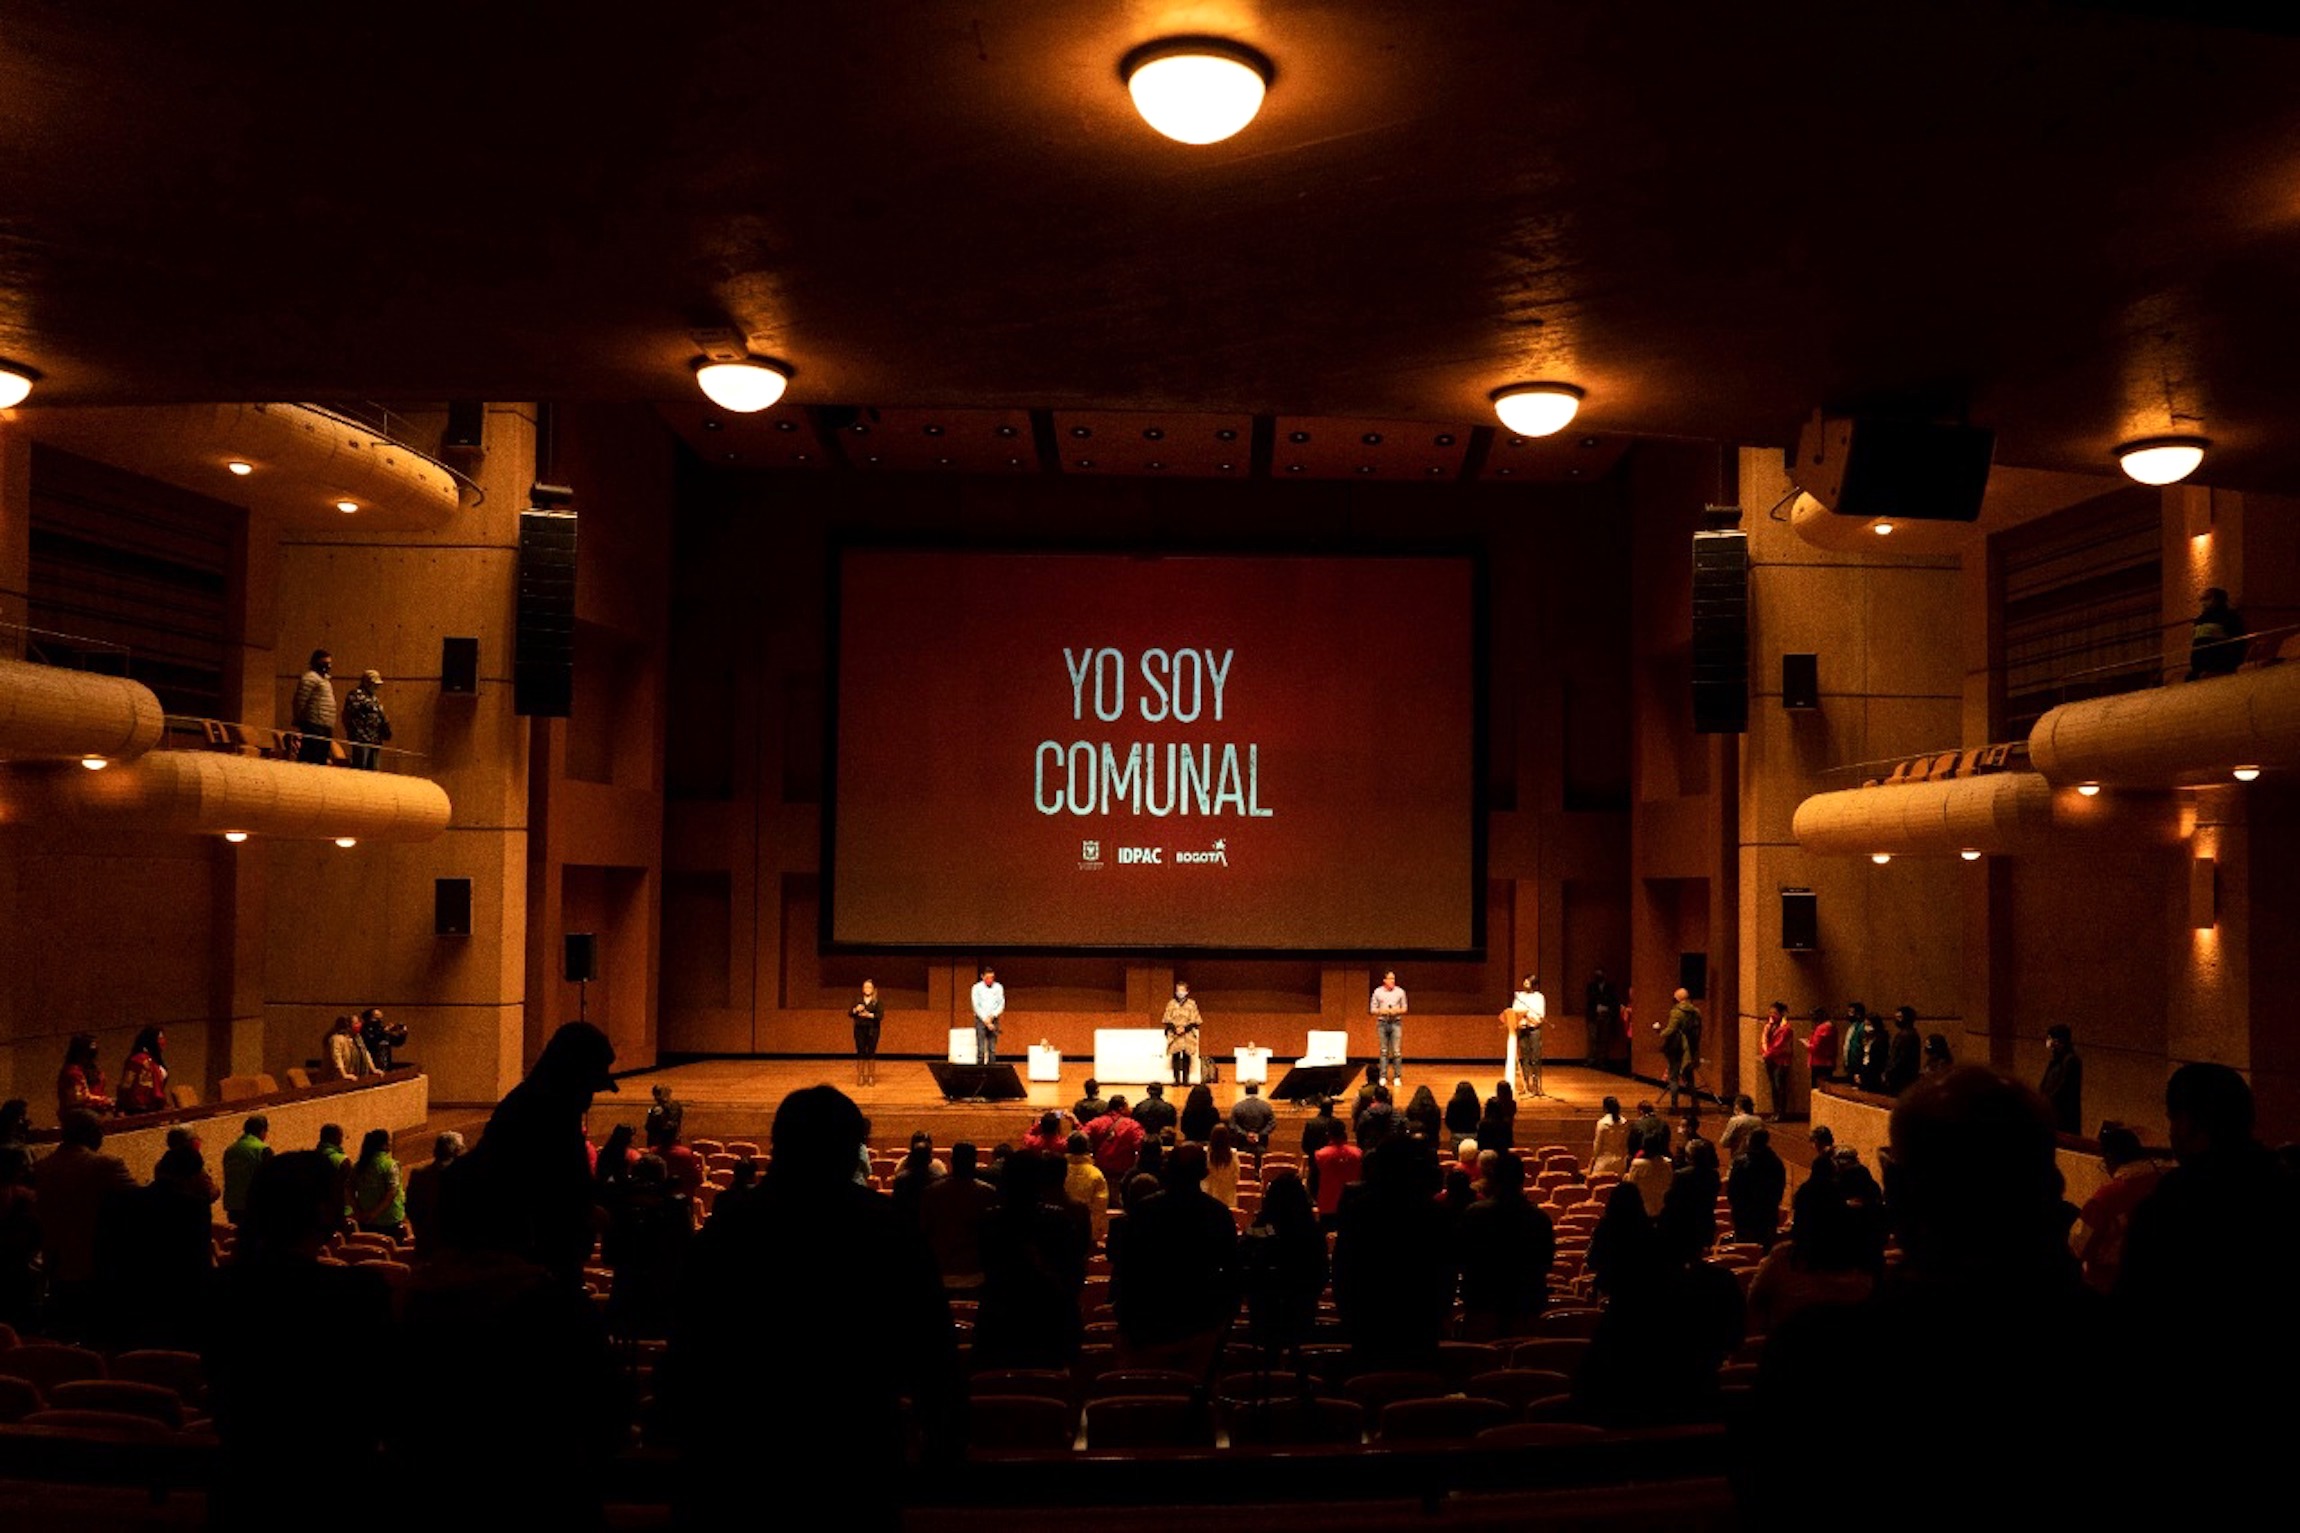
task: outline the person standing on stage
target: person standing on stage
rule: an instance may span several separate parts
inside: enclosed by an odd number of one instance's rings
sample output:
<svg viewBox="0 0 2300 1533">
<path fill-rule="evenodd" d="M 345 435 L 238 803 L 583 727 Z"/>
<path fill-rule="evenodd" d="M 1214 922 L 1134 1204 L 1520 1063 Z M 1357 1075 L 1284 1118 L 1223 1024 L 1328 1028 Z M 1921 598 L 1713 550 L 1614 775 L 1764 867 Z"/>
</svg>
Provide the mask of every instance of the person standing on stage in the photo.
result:
<svg viewBox="0 0 2300 1533">
<path fill-rule="evenodd" d="M 1529 972 L 1524 977 L 1511 1003 L 1510 1014 L 1514 1019 L 1514 1034 L 1517 1073 L 1520 1083 L 1535 1097 L 1545 1096 L 1542 1086 L 1543 1034 L 1546 1018 L 1546 1001 L 1538 987 L 1538 976 Z"/>
<path fill-rule="evenodd" d="M 1190 998 L 1187 984 L 1179 981 L 1174 986 L 1172 998 L 1166 1005 L 1161 1019 L 1173 1081 L 1178 1086 L 1189 1083 L 1200 1045 L 1201 1017 L 1197 1003 Z"/>
<path fill-rule="evenodd" d="M 975 1024 L 978 1064 L 996 1063 L 996 1046 L 999 1034 L 999 1021 L 1006 1007 L 1006 996 L 993 967 L 985 964 L 980 970 L 978 980 L 971 990 L 971 1006 Z"/>
<path fill-rule="evenodd" d="M 1585 1015 L 1592 1043 L 1590 1053 L 1604 1066 L 1619 1073 L 1627 1073 L 1629 1066 L 1627 1040 L 1615 990 L 1602 969 L 1596 969 L 1585 990 Z"/>
<path fill-rule="evenodd" d="M 1378 1068 L 1393 1091 L 1399 1082 L 1402 1062 L 1402 1022 L 1408 1010 L 1407 994 L 1399 985 L 1394 971 L 1385 971 L 1381 985 L 1371 992 L 1369 1009 L 1375 1020 L 1380 1055 Z"/>
<path fill-rule="evenodd" d="M 1665 1023 L 1655 1023 L 1654 1027 L 1661 1035 L 1661 1046 L 1665 1064 L 1668 1107 L 1674 1112 L 1681 1091 L 1697 1097 L 1696 1083 L 1699 1061 L 1700 1014 L 1685 988 L 1673 991 L 1673 1005 Z"/>
<path fill-rule="evenodd" d="M 883 1003 L 872 979 L 864 978 L 857 1003 L 850 1007 L 857 1067 L 857 1085 L 875 1085 L 875 1064 L 883 1019 Z"/>
</svg>

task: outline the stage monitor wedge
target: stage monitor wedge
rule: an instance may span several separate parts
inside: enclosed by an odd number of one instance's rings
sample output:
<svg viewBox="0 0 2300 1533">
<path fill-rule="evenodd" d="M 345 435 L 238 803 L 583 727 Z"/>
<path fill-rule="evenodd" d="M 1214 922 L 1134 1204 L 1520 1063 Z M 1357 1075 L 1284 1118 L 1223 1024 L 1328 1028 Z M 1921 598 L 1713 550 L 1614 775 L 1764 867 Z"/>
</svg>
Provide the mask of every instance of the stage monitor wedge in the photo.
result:
<svg viewBox="0 0 2300 1533">
<path fill-rule="evenodd" d="M 987 1101 L 1023 1099 L 1028 1093 L 1012 1065 L 1000 1063 L 985 1065 L 956 1064 L 943 1061 L 928 1061 L 927 1066 L 943 1096 L 950 1101 L 982 1100 Z"/>
<path fill-rule="evenodd" d="M 1865 519 L 1920 520 L 1971 522 L 1979 517 L 1993 457 L 1994 433 L 1982 427 L 1889 416 L 1828 416 L 1817 411 L 1804 427 L 1788 467 L 1791 481 L 1834 514 Z"/>
</svg>

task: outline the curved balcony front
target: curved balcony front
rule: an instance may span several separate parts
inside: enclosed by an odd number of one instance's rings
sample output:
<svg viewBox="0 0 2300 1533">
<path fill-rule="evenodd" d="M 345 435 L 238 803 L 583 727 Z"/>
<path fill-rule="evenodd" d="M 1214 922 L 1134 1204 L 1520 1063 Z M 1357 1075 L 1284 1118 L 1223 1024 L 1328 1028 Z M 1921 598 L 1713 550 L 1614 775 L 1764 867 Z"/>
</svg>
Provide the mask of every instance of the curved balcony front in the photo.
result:
<svg viewBox="0 0 2300 1533">
<path fill-rule="evenodd" d="M 448 826 L 452 807 L 444 790 L 427 778 L 202 751 L 161 750 L 97 773 L 74 767 L 25 767 L 0 777 L 0 816 L 21 822 L 65 821 L 165 834 L 220 834 L 235 832 L 273 838 L 418 843 L 434 839 Z"/>
<path fill-rule="evenodd" d="M 150 690 L 134 680 L 0 658 L 0 757 L 15 761 L 103 759 L 115 763 L 142 756 L 160 743 L 165 725 L 161 703 Z"/>
<path fill-rule="evenodd" d="M 2228 782 L 2238 766 L 2276 773 L 2300 770 L 2300 663 L 2281 662 L 2229 675 L 2064 704 L 2045 713 L 2030 732 L 2030 761 L 2054 784 L 2096 783 L 2116 788 L 2167 788 Z"/>
</svg>

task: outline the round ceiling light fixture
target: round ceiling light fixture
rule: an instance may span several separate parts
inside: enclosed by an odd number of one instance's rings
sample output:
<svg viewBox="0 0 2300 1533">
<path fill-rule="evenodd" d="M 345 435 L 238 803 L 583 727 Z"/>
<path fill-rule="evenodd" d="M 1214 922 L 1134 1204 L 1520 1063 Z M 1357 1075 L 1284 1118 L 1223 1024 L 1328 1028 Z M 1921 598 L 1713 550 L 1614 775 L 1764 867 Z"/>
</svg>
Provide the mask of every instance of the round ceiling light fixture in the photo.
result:
<svg viewBox="0 0 2300 1533">
<path fill-rule="evenodd" d="M 2232 770 L 2232 774 L 2235 780 L 2241 782 L 2251 782 L 2257 780 L 2261 774 L 2261 769 L 2258 765 L 2248 764 L 2236 765 Z"/>
<path fill-rule="evenodd" d="M 2168 485 L 2185 479 L 2199 467 L 2210 442 L 2201 437 L 2169 436 L 2128 442 L 2116 448 L 2116 455 L 2123 470 L 2130 478 L 2142 484 L 2154 486 Z"/>
<path fill-rule="evenodd" d="M 235 476 L 244 477 L 253 473 L 254 467 L 251 463 L 245 460 L 234 459 L 226 462 L 225 466 L 228 472 Z"/>
<path fill-rule="evenodd" d="M 227 842 L 235 845 L 245 843 L 249 838 L 249 833 L 244 831 L 227 831 L 222 833 L 222 838 Z"/>
<path fill-rule="evenodd" d="M 1973 862 L 1980 860 L 1983 855 L 1981 851 L 1971 848 L 1967 848 L 1960 851 L 1960 856 L 1964 861 Z"/>
<path fill-rule="evenodd" d="M 1870 860 L 1875 864 L 1881 866 L 1889 864 L 1892 859 L 1892 854 L 1885 852 L 1873 852 Z"/>
<path fill-rule="evenodd" d="M 1879 521 L 1873 524 L 1872 531 L 1879 536 L 1890 536 L 1895 529 L 1894 524 L 1889 521 Z"/>
<path fill-rule="evenodd" d="M 698 386 L 713 403 L 733 413 L 753 414 L 771 407 L 783 396 L 791 376 L 787 369 L 752 356 L 736 360 L 701 359 L 694 365 Z"/>
<path fill-rule="evenodd" d="M 2101 785 L 2095 781 L 2089 781 L 2078 784 L 2076 790 L 2079 795 L 2089 798 L 2098 796 L 2101 791 Z"/>
<path fill-rule="evenodd" d="M 1257 51 L 1223 38 L 1178 36 L 1146 44 L 1125 55 L 1119 70 L 1139 115 L 1160 134 L 1184 144 L 1205 145 L 1223 141 L 1243 130 L 1258 114 L 1274 71 L 1268 59 Z"/>
<path fill-rule="evenodd" d="M 109 765 L 108 759 L 100 755 L 87 755 L 80 759 L 79 764 L 85 769 L 91 771 L 102 771 Z"/>
<path fill-rule="evenodd" d="M 335 838 L 334 843 L 339 849 L 351 849 L 357 846 L 356 838 L 345 836 Z"/>
<path fill-rule="evenodd" d="M 348 499 L 340 499 L 335 504 L 335 508 L 340 512 L 347 515 L 356 513 L 360 508 L 356 501 Z"/>
<path fill-rule="evenodd" d="M 0 409 L 12 408 L 23 403 L 28 397 L 38 379 L 38 374 L 15 363 L 0 361 Z"/>
<path fill-rule="evenodd" d="M 1552 382 L 1513 384 L 1495 391 L 1491 397 L 1496 414 L 1505 427 L 1523 437 L 1546 437 L 1559 432 L 1575 418 L 1585 392 L 1572 384 Z"/>
</svg>

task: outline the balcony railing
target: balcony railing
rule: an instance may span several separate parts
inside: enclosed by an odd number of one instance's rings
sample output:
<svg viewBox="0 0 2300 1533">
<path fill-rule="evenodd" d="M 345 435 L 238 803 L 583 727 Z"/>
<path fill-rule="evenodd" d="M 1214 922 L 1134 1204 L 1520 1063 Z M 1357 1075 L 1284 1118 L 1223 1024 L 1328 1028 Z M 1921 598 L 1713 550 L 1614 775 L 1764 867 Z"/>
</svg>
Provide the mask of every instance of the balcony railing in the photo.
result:
<svg viewBox="0 0 2300 1533">
<path fill-rule="evenodd" d="M 426 775 L 428 755 L 387 745 L 367 745 L 337 737 L 327 738 L 282 729 L 183 715 L 168 715 L 160 750 L 208 751 L 273 760 L 392 772 L 410 775 Z"/>
</svg>

